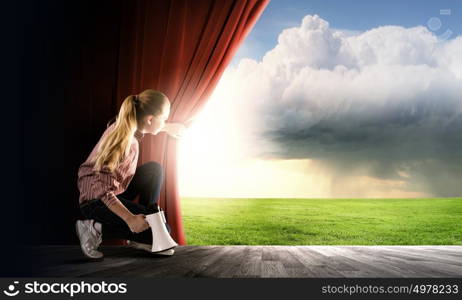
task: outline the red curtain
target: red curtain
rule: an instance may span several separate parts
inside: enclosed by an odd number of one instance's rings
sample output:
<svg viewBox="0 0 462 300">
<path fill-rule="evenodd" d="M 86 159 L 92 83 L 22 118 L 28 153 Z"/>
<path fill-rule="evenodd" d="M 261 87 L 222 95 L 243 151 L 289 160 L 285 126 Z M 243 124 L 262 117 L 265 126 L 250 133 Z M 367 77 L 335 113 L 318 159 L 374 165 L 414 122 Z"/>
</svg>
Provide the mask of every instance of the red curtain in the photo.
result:
<svg viewBox="0 0 462 300">
<path fill-rule="evenodd" d="M 270 0 L 186 0 L 154 1 L 140 0 L 138 1 L 126 1 L 122 14 L 118 68 L 117 91 L 117 101 L 122 101 L 127 95 L 137 93 L 149 88 L 159 90 L 168 96 L 172 106 L 168 122 L 181 122 L 186 124 L 201 111 L 233 56 L 252 28 Z M 179 192 L 177 182 L 177 140 L 161 132 L 156 136 L 146 135 L 141 144 L 139 164 L 152 160 L 159 162 L 165 169 L 165 178 L 159 201 L 160 206 L 165 210 L 167 221 L 172 229 L 171 235 L 181 246 L 186 244 L 181 215 Z"/>
</svg>

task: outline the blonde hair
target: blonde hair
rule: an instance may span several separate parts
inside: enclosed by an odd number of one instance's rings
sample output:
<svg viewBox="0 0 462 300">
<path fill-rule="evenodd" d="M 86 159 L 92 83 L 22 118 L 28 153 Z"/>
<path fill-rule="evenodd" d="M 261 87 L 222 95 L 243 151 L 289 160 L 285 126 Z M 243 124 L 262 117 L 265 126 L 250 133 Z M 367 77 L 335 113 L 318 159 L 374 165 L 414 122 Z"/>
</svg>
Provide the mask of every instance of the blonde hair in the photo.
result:
<svg viewBox="0 0 462 300">
<path fill-rule="evenodd" d="M 95 160 L 95 165 L 93 170 L 100 171 L 103 166 L 107 166 L 111 173 L 112 173 L 120 161 L 127 155 L 130 148 L 130 142 L 137 128 L 139 121 L 145 116 L 151 114 L 157 117 L 162 114 L 164 105 L 170 104 L 167 96 L 159 91 L 148 89 L 137 95 L 131 95 L 125 98 L 116 117 L 115 124 L 115 128 L 104 137 L 99 145 Z M 109 122 L 107 126 L 109 127 Z"/>
</svg>

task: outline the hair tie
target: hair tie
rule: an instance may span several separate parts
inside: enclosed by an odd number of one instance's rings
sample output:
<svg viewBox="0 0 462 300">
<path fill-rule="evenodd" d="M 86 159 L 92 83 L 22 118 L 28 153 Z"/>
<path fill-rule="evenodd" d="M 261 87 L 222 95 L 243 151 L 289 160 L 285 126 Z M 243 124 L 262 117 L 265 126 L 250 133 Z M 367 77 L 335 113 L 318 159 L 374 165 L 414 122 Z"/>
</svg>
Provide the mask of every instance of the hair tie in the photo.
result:
<svg viewBox="0 0 462 300">
<path fill-rule="evenodd" d="M 134 95 L 134 103 L 137 104 L 139 103 L 139 99 L 138 95 Z"/>
</svg>

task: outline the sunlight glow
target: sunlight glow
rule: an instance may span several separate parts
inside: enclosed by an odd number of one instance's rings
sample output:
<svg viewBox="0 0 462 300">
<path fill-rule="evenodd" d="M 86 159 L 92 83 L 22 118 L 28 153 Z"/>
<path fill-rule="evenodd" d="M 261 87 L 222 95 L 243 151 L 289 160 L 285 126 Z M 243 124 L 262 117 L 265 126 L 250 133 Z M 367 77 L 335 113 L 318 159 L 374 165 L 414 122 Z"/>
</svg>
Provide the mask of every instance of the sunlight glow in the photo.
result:
<svg viewBox="0 0 462 300">
<path fill-rule="evenodd" d="M 428 197 L 426 193 L 404 191 L 404 181 L 394 180 L 380 180 L 366 176 L 356 176 L 352 174 L 348 179 L 341 182 L 332 177 L 329 171 L 320 166 L 315 160 L 305 159 L 277 160 L 259 159 L 251 156 L 253 146 L 251 141 L 245 140 L 242 128 L 251 129 L 240 123 L 238 127 L 236 122 L 242 122 L 239 118 L 238 111 L 242 112 L 243 108 L 236 108 L 229 92 L 235 84 L 232 80 L 228 80 L 224 75 L 205 107 L 185 134 L 178 142 L 178 176 L 180 196 L 187 197 L 265 198 L 348 198 L 353 197 L 375 198 Z"/>
<path fill-rule="evenodd" d="M 229 81 L 221 80 L 206 106 L 193 124 L 179 141 L 178 146 L 178 169 L 180 196 L 199 197 L 228 197 L 241 198 L 276 197 L 303 198 L 308 196 L 315 197 L 324 197 L 329 184 L 328 179 L 313 175 L 305 169 L 310 165 L 310 160 L 293 160 L 281 161 L 262 160 L 249 157 L 249 153 L 252 146 L 243 140 L 235 124 L 239 121 L 239 117 L 227 92 L 231 87 Z"/>
</svg>

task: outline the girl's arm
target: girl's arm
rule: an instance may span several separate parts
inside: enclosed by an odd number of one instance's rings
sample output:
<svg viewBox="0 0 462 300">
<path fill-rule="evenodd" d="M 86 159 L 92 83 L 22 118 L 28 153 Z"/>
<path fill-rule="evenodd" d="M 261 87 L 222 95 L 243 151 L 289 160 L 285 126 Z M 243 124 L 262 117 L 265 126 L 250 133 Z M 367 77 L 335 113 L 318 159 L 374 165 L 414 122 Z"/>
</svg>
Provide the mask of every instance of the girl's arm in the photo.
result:
<svg viewBox="0 0 462 300">
<path fill-rule="evenodd" d="M 106 204 L 109 209 L 125 221 L 129 228 L 132 232 L 137 233 L 141 232 L 149 228 L 149 224 L 145 219 L 145 215 L 141 214 L 134 214 L 126 208 L 120 200 L 116 197 L 112 191 L 106 193 L 106 194 L 102 200 Z"/>
<path fill-rule="evenodd" d="M 127 209 L 119 199 L 114 195 L 112 191 L 107 193 L 106 197 L 102 199 L 103 201 L 109 209 L 121 218 L 128 224 L 128 223 L 132 217 L 133 218 L 135 215 Z M 108 201 L 104 201 L 107 199 L 112 199 Z"/>
</svg>

